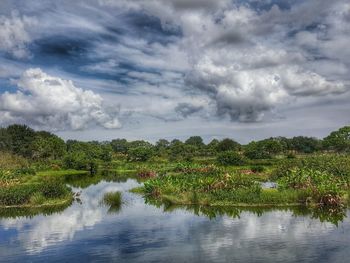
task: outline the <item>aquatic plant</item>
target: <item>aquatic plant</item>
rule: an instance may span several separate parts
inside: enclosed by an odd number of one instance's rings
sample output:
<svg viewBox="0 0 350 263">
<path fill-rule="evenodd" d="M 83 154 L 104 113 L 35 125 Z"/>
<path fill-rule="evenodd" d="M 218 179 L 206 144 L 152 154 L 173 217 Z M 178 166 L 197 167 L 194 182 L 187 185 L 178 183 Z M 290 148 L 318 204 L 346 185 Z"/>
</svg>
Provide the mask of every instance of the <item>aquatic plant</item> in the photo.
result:
<svg viewBox="0 0 350 263">
<path fill-rule="evenodd" d="M 348 182 L 344 178 L 333 175 L 327 172 L 309 169 L 293 169 L 295 170 L 288 171 L 287 175 L 279 179 L 278 184 L 280 188 L 287 189 L 299 189 L 308 191 L 313 201 L 322 206 L 332 206 L 341 205 L 342 201 L 341 197 L 342 193 L 346 188 Z"/>
<path fill-rule="evenodd" d="M 117 192 L 110 192 L 106 193 L 103 197 L 103 203 L 112 207 L 120 207 L 122 203 L 122 196 L 121 192 L 115 191 Z"/>
</svg>

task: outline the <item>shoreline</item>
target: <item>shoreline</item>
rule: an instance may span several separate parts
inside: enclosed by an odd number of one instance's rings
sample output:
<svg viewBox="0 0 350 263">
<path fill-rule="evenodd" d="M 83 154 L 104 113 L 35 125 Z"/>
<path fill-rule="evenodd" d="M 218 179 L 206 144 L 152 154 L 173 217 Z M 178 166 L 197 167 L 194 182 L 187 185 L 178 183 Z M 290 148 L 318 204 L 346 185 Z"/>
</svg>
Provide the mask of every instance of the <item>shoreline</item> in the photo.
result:
<svg viewBox="0 0 350 263">
<path fill-rule="evenodd" d="M 43 203 L 44 204 L 37 204 L 39 205 L 31 204 L 14 205 L 8 206 L 0 205 L 0 209 L 10 209 L 17 208 L 15 209 L 27 208 L 31 208 L 35 209 L 40 208 L 47 208 L 61 206 L 68 205 L 74 201 L 73 195 L 63 199 L 53 199 Z"/>
</svg>

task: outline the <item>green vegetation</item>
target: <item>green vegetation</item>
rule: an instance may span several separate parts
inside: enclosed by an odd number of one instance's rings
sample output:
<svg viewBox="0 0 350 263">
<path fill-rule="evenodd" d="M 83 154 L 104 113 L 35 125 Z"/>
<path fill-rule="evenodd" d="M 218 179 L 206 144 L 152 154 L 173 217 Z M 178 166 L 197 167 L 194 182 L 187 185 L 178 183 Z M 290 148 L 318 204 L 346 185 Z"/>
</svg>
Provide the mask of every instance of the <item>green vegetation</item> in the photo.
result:
<svg viewBox="0 0 350 263">
<path fill-rule="evenodd" d="M 237 166 L 244 165 L 245 161 L 245 160 L 238 152 L 230 151 L 224 151 L 226 152 L 219 153 L 217 157 L 217 162 L 221 165 L 227 166 L 230 165 L 235 165 Z"/>
<path fill-rule="evenodd" d="M 308 196 L 304 191 L 294 191 L 290 189 L 262 189 L 260 183 L 249 175 L 237 173 L 232 175 L 219 170 L 209 169 L 209 172 L 204 172 L 205 168 L 202 168 L 203 172 L 199 170 L 188 173 L 181 172 L 179 173 L 172 173 L 146 181 L 144 185 L 143 191 L 147 198 L 157 198 L 167 203 L 176 204 L 201 205 L 220 206 L 236 206 L 259 205 L 298 205 L 302 202 L 305 202 Z"/>
<path fill-rule="evenodd" d="M 148 201 L 152 199 L 171 204 L 188 204 L 218 206 L 264 206 L 305 205 L 315 207 L 345 207 L 348 202 L 350 182 L 350 165 L 348 154 L 350 150 L 350 127 L 344 127 L 332 133 L 322 140 L 314 138 L 300 136 L 292 138 L 278 137 L 255 141 L 243 146 L 232 139 L 214 140 L 206 144 L 200 136 L 193 136 L 184 141 L 175 139 L 171 141 L 161 139 L 154 144 L 142 140 L 130 141 L 123 139 L 116 139 L 109 142 L 84 142 L 73 140 L 64 141 L 57 136 L 45 131 L 36 131 L 24 125 L 13 125 L 0 129 L 0 206 L 41 206 L 71 201 L 73 195 L 66 182 L 84 187 L 103 178 L 107 180 L 119 180 L 134 176 L 144 182 L 144 187 L 136 192 L 142 192 Z M 267 181 L 277 182 L 278 188 L 266 189 L 260 184 Z"/>
<path fill-rule="evenodd" d="M 105 194 L 103 198 L 103 202 L 108 205 L 113 206 L 120 206 L 122 201 L 121 200 L 121 193 L 119 192 L 109 192 Z"/>
<path fill-rule="evenodd" d="M 71 191 L 61 180 L 44 177 L 40 178 L 31 174 L 21 173 L 8 173 L 2 176 L 0 180 L 1 185 L 0 190 L 0 206 L 4 207 L 19 206 L 45 206 L 65 203 L 69 203 L 72 199 Z"/>
<path fill-rule="evenodd" d="M 117 192 L 110 192 L 106 193 L 103 197 L 102 203 L 105 205 L 109 206 L 109 212 L 119 212 L 121 208 L 122 202 L 122 196 L 121 192 Z"/>
<path fill-rule="evenodd" d="M 309 157 L 295 160 L 286 159 L 276 165 L 268 175 L 259 176 L 267 169 L 260 166 L 255 166 L 250 170 L 234 170 L 230 173 L 228 168 L 220 169 L 213 166 L 203 166 L 183 167 L 179 166 L 165 174 L 146 181 L 142 190 L 147 199 L 157 199 L 166 203 L 177 204 L 221 206 L 237 206 L 304 205 L 316 207 L 344 207 L 348 202 L 348 198 L 350 174 L 350 158 L 346 156 L 339 156 L 331 155 L 325 156 Z M 267 181 L 272 179 L 277 180 L 278 188 L 268 189 L 263 189 L 259 181 Z"/>
</svg>

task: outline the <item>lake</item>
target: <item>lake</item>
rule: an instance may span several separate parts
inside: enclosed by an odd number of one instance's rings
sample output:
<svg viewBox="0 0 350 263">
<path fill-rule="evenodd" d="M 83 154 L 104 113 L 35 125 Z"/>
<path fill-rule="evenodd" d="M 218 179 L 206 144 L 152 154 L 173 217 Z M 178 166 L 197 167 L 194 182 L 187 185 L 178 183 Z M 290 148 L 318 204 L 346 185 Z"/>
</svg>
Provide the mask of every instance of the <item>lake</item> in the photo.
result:
<svg viewBox="0 0 350 263">
<path fill-rule="evenodd" d="M 337 225 L 329 222 L 321 222 L 325 217 L 284 209 L 268 209 L 261 211 L 238 209 L 221 210 L 211 210 L 207 208 L 185 207 L 166 207 L 147 204 L 141 196 L 128 192 L 128 190 L 139 185 L 135 179 L 129 179 L 123 182 L 96 182 L 84 188 L 75 187 L 73 191 L 81 191 L 80 202 L 75 201 L 70 207 L 52 213 L 22 216 L 0 215 L 0 262 L 104 262 L 108 261 L 117 262 L 291 262 L 348 262 L 350 255 L 350 229 L 349 210 L 344 218 Z M 111 191 L 122 191 L 124 202 L 120 210 L 111 210 L 101 203 L 104 194 Z"/>
</svg>

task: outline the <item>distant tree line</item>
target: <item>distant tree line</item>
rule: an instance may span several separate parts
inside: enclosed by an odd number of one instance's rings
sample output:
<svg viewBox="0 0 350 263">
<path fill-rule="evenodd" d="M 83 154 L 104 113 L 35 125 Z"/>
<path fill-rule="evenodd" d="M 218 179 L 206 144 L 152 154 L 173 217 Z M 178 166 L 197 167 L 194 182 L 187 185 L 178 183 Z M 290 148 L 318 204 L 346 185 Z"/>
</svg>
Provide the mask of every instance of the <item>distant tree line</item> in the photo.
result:
<svg viewBox="0 0 350 263">
<path fill-rule="evenodd" d="M 80 169 L 84 168 L 94 172 L 96 165 L 96 160 L 106 162 L 112 161 L 113 155 L 121 156 L 129 161 L 147 161 L 154 157 L 167 158 L 170 160 L 190 160 L 194 157 L 199 156 L 217 156 L 221 154 L 223 159 L 228 158 L 235 159 L 239 158 L 238 154 L 250 159 L 262 159 L 271 158 L 280 154 L 309 154 L 323 151 L 340 152 L 350 152 L 350 125 L 333 132 L 322 140 L 311 137 L 298 136 L 293 138 L 277 137 L 270 138 L 258 141 L 253 141 L 246 145 L 242 145 L 229 137 L 221 140 L 214 139 L 207 144 L 203 140 L 200 136 L 193 136 L 189 138 L 184 142 L 177 139 L 170 141 L 163 139 L 158 140 L 155 144 L 142 140 L 128 141 L 125 139 L 115 139 L 111 141 L 100 142 L 96 141 L 85 142 L 74 140 L 65 141 L 56 135 L 46 131 L 36 131 L 25 125 L 14 124 L 4 128 L 0 128 L 0 151 L 7 152 L 22 156 L 29 159 L 38 160 L 63 160 L 64 164 L 69 168 L 73 168 Z M 229 157 L 227 152 L 235 153 L 234 156 Z"/>
</svg>

